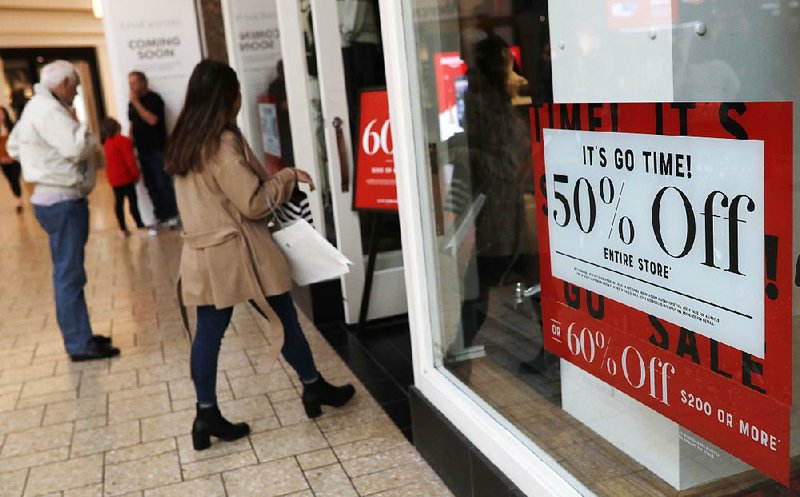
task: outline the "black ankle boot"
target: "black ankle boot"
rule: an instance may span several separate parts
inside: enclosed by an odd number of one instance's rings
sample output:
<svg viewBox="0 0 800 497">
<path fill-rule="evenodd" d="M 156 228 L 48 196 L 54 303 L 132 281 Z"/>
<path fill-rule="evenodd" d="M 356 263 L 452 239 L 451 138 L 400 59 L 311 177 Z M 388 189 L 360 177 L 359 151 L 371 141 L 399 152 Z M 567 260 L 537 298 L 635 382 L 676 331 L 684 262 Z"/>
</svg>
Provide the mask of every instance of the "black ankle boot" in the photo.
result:
<svg viewBox="0 0 800 497">
<path fill-rule="evenodd" d="M 306 413 L 309 418 L 316 418 L 322 414 L 321 405 L 327 405 L 335 407 L 341 407 L 351 399 L 355 393 L 355 388 L 350 384 L 339 387 L 334 386 L 326 382 L 324 378 L 320 375 L 316 382 L 304 385 L 302 401 Z"/>
<path fill-rule="evenodd" d="M 198 451 L 206 449 L 211 446 L 210 439 L 211 435 L 226 441 L 233 441 L 242 438 L 250 433 L 250 426 L 246 423 L 241 423 L 233 424 L 229 422 L 222 416 L 218 406 L 214 406 L 202 408 L 197 404 L 197 414 L 192 427 L 192 437 L 194 449 Z"/>
</svg>

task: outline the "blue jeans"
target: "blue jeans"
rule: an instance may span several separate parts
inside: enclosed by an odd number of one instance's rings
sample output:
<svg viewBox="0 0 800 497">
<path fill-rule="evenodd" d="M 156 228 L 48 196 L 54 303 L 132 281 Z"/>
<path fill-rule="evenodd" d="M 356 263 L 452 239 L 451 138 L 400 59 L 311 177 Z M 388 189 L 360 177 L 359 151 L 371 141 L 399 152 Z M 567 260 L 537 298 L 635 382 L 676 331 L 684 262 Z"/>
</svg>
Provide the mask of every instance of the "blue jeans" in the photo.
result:
<svg viewBox="0 0 800 497">
<path fill-rule="evenodd" d="M 149 152 L 139 152 L 139 160 L 141 165 L 144 184 L 147 189 L 153 205 L 155 217 L 160 221 L 165 221 L 178 216 L 175 194 L 172 180 L 164 171 L 164 160 L 162 151 L 151 151 Z"/>
<path fill-rule="evenodd" d="M 84 250 L 89 231 L 89 216 L 88 203 L 84 198 L 78 201 L 67 201 L 48 206 L 34 206 L 35 216 L 48 235 L 53 269 L 53 283 L 55 294 L 57 320 L 62 334 L 66 350 L 70 354 L 76 354 L 85 351 L 93 337 L 84 295 L 84 287 L 86 283 L 86 276 L 84 266 Z"/>
<path fill-rule="evenodd" d="M 191 371 L 197 397 L 197 402 L 202 405 L 216 404 L 216 386 L 218 359 L 221 343 L 232 316 L 233 308 L 217 309 L 213 305 L 197 307 L 197 332 L 192 346 L 191 361 Z M 287 293 L 266 299 L 281 320 L 285 330 L 285 342 L 281 351 L 283 356 L 295 370 L 303 383 L 313 382 L 319 377 L 310 348 L 299 323 L 291 295 Z"/>
</svg>

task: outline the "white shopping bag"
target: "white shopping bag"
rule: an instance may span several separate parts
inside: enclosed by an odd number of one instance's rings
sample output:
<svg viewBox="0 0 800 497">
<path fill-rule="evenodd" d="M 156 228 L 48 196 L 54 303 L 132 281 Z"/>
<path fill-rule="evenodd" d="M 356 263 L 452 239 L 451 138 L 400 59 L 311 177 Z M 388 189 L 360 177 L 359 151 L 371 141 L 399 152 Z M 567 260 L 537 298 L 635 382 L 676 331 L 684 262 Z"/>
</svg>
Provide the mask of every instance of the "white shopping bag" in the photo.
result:
<svg viewBox="0 0 800 497">
<path fill-rule="evenodd" d="M 330 243 L 305 220 L 300 219 L 273 232 L 273 238 L 286 257 L 289 263 L 293 279 L 299 286 L 303 286 L 337 278 L 349 272 L 349 267 L 353 263 Z"/>
</svg>

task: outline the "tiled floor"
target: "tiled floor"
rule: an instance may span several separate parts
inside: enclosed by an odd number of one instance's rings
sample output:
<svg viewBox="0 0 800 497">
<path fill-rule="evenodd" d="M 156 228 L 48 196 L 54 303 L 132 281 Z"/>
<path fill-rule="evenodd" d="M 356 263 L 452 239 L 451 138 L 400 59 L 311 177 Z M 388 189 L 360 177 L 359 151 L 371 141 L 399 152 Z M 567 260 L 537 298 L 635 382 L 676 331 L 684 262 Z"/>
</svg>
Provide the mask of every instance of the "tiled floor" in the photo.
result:
<svg viewBox="0 0 800 497">
<path fill-rule="evenodd" d="M 181 241 L 178 232 L 166 232 L 155 238 L 119 238 L 115 231 L 109 190 L 102 177 L 92 199 L 92 232 L 87 250 L 88 283 L 86 291 L 96 332 L 110 335 L 123 352 L 119 359 L 73 365 L 65 355 L 54 317 L 47 241 L 29 209 L 19 218 L 13 212 L 9 195 L 0 187 L 0 357 L 0 497 L 87 497 L 120 495 L 125 497 L 282 496 L 302 497 L 395 496 L 433 497 L 451 495 L 374 399 L 307 319 L 303 322 L 320 368 L 329 380 L 356 383 L 358 393 L 351 404 L 340 410 L 327 409 L 317 421 L 306 420 L 300 403 L 298 379 L 284 362 L 268 373 L 263 366 L 267 343 L 262 322 L 246 308 L 237 309 L 220 358 L 219 396 L 222 413 L 234 420 L 246 420 L 253 428 L 253 435 L 234 443 L 215 443 L 208 451 L 194 452 L 189 435 L 195 403 L 188 368 L 189 343 L 183 333 L 175 303 L 174 280 Z"/>
</svg>

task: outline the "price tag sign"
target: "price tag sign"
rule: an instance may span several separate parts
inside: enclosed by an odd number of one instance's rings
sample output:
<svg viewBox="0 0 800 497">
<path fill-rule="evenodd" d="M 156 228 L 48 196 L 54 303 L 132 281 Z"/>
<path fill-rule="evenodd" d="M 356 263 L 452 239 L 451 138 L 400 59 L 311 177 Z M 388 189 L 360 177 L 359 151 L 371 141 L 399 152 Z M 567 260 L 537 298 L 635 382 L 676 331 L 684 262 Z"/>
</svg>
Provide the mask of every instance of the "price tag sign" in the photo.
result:
<svg viewBox="0 0 800 497">
<path fill-rule="evenodd" d="M 278 127 L 278 119 L 277 106 L 273 103 L 258 103 L 258 110 L 261 124 L 262 140 L 263 149 L 265 153 L 277 158 L 282 158 L 282 153 L 280 141 L 280 131 Z"/>
<path fill-rule="evenodd" d="M 542 281 L 543 332 L 545 348 L 780 482 L 789 483 L 790 413 L 792 402 L 792 104 L 784 102 L 751 103 L 536 104 L 531 110 L 533 159 L 537 190 L 537 215 Z"/>
<path fill-rule="evenodd" d="M 398 207 L 390 121 L 389 115 L 388 95 L 386 89 L 361 92 L 360 127 L 354 191 L 354 210 L 396 211 Z"/>
</svg>

